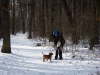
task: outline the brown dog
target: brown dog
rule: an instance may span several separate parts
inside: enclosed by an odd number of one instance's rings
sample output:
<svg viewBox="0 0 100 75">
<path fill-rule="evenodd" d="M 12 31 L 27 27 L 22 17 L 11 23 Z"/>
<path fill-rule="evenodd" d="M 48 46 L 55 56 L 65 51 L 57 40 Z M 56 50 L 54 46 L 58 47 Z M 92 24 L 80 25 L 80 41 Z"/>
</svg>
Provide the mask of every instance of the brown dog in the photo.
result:
<svg viewBox="0 0 100 75">
<path fill-rule="evenodd" d="M 48 58 L 49 59 L 51 63 L 51 60 L 53 53 L 49 53 L 48 55 L 43 54 L 43 53 L 42 51 L 43 57 L 43 61 L 44 63 L 46 58 L 48 62 Z"/>
</svg>

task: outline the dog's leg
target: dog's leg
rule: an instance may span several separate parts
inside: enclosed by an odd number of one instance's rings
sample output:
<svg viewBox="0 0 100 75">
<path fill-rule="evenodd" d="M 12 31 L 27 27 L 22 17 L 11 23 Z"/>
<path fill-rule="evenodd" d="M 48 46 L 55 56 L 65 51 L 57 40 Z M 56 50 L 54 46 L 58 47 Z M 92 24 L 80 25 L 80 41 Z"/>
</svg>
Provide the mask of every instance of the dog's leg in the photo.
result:
<svg viewBox="0 0 100 75">
<path fill-rule="evenodd" d="M 43 62 L 45 62 L 45 59 L 43 55 Z"/>
<path fill-rule="evenodd" d="M 50 58 L 50 62 L 53 62 L 51 60 Z"/>
<path fill-rule="evenodd" d="M 50 61 L 51 63 L 51 59 L 50 57 Z"/>
<path fill-rule="evenodd" d="M 53 62 L 51 60 L 52 56 L 50 58 L 50 62 Z"/>
</svg>

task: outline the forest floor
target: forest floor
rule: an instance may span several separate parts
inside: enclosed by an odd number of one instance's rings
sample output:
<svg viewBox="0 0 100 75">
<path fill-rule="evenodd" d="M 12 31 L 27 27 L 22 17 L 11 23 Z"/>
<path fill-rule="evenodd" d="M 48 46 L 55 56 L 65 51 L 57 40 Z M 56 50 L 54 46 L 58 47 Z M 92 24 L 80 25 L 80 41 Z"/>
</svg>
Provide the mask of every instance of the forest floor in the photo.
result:
<svg viewBox="0 0 100 75">
<path fill-rule="evenodd" d="M 2 53 L 0 52 L 0 75 L 100 75 L 100 49 L 96 49 L 93 51 L 88 50 L 88 48 L 84 48 L 80 47 L 76 50 L 78 51 L 72 50 L 71 49 L 73 48 L 69 48 L 66 52 L 63 53 L 63 60 L 56 60 L 54 59 L 55 55 L 55 51 L 53 47 L 48 44 L 49 45 L 43 46 L 36 46 L 36 44 L 41 41 L 35 40 L 31 40 L 27 39 L 27 34 L 21 34 L 19 33 L 15 35 L 17 36 L 11 35 L 11 47 L 12 53 L 10 54 Z M 43 62 L 42 55 L 42 51 L 44 54 L 48 54 L 49 52 L 53 52 L 52 62 L 49 61 Z M 1 38 L 0 41 L 0 50 L 1 50 L 3 40 Z"/>
</svg>

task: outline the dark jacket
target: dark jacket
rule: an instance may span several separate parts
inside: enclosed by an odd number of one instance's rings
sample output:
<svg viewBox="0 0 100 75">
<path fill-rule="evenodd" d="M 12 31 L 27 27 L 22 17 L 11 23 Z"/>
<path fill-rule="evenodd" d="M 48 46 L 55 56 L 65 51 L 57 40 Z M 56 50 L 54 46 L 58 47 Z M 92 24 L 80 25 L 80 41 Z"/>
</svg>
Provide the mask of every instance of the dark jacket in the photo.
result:
<svg viewBox="0 0 100 75">
<path fill-rule="evenodd" d="M 54 36 L 54 44 L 57 45 L 58 40 L 59 42 L 60 37 L 58 36 Z"/>
<path fill-rule="evenodd" d="M 64 39 L 62 34 L 60 34 L 60 38 L 61 46 L 63 47 L 65 43 L 65 39 Z"/>
</svg>

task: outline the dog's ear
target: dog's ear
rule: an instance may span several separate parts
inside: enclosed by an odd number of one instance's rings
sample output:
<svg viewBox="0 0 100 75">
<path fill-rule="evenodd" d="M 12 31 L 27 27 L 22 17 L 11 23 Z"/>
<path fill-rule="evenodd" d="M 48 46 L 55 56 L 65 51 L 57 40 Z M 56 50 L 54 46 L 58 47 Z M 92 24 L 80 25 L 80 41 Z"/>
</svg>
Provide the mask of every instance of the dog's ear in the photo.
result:
<svg viewBox="0 0 100 75">
<path fill-rule="evenodd" d="M 49 53 L 49 55 L 53 55 L 53 53 Z"/>
</svg>

